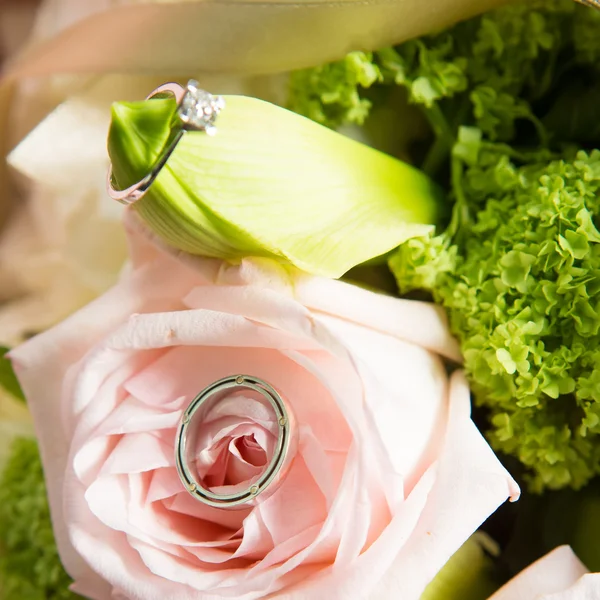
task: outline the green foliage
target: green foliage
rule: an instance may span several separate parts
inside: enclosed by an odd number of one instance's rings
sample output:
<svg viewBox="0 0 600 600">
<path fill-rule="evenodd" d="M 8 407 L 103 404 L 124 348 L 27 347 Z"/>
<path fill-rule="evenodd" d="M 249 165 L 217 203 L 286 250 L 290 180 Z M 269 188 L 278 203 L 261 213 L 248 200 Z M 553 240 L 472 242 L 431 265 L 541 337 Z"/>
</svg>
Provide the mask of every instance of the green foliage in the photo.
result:
<svg viewBox="0 0 600 600">
<path fill-rule="evenodd" d="M 472 122 L 493 139 L 510 139 L 517 119 L 534 118 L 526 101 L 519 97 L 524 90 L 532 96 L 540 96 L 556 82 L 553 76 L 557 57 L 567 44 L 571 44 L 575 34 L 589 38 L 589 44 L 580 43 L 577 51 L 583 60 L 591 53 L 597 54 L 598 40 L 584 8 L 578 8 L 568 0 L 535 0 L 500 10 L 460 24 L 443 33 L 409 41 L 397 47 L 383 49 L 371 54 L 351 53 L 344 61 L 294 73 L 291 78 L 289 104 L 293 110 L 329 126 L 336 126 L 348 122 L 362 124 L 372 103 L 365 99 L 365 89 L 375 86 L 399 85 L 406 88 L 411 100 L 425 108 L 428 113 L 439 106 L 451 126 L 454 119 L 466 120 L 465 110 L 471 113 Z"/>
<path fill-rule="evenodd" d="M 41 462 L 35 440 L 26 438 L 19 438 L 13 442 L 10 458 L 0 478 L 0 600 L 74 600 L 79 597 L 67 590 L 71 581 L 61 565 L 53 534 Z"/>
<path fill-rule="evenodd" d="M 392 86 L 404 87 L 410 101 L 420 107 L 432 127 L 432 142 L 424 160 L 416 154 L 415 161 L 449 187 L 454 204 L 452 218 L 445 232 L 406 241 L 389 262 L 402 292 L 426 290 L 447 309 L 453 331 L 461 341 L 467 369 L 476 401 L 489 409 L 489 438 L 495 449 L 518 457 L 528 469 L 532 489 L 580 487 L 600 472 L 600 235 L 600 151 L 594 149 L 600 145 L 600 13 L 566 0 L 535 0 L 499 9 L 443 32 L 372 53 L 372 70 L 381 73 L 365 87 L 357 77 L 346 81 L 345 98 L 352 95 L 386 103 L 388 96 L 374 91 Z M 309 85 L 300 92 L 292 79 L 292 106 L 302 109 L 310 96 L 314 115 L 321 92 L 336 85 L 327 75 L 336 69 L 332 66 L 295 75 Z M 361 123 L 351 112 L 337 111 L 328 104 L 327 110 L 337 118 L 321 121 L 336 127 L 340 120 Z"/>
<path fill-rule="evenodd" d="M 574 21 L 573 38 L 577 59 L 580 63 L 587 64 L 597 64 L 600 60 L 600 36 L 598 33 L 600 26 L 600 11 L 580 11 L 576 13 Z"/>
<path fill-rule="evenodd" d="M 321 124 L 335 126 L 348 122 L 362 124 L 369 113 L 371 102 L 360 95 L 359 88 L 366 89 L 382 78 L 379 68 L 373 63 L 373 54 L 356 51 L 349 54 L 344 60 L 311 69 L 296 72 L 291 79 L 291 109 Z"/>
<path fill-rule="evenodd" d="M 6 356 L 9 350 L 8 348 L 0 347 L 0 387 L 3 388 L 18 400 L 25 401 L 25 399 L 19 383 L 15 375 L 11 363 Z"/>
<path fill-rule="evenodd" d="M 516 455 L 534 474 L 530 480 L 535 489 L 581 486 L 600 471 L 600 233 L 592 216 L 600 211 L 600 151 L 579 152 L 573 160 L 557 160 L 546 164 L 517 166 L 501 151 L 483 151 L 479 163 L 465 169 L 462 191 L 475 207 L 459 244 L 452 243 L 447 235 L 417 240 L 404 244 L 390 262 L 402 290 L 427 289 L 448 309 L 452 329 L 461 341 L 467 371 L 477 400 L 492 409 L 490 439 L 497 450 Z M 487 201 L 477 209 L 478 199 L 485 195 Z"/>
<path fill-rule="evenodd" d="M 500 578 L 495 565 L 494 559 L 498 554 L 499 550 L 495 542 L 484 533 L 476 532 L 453 555 L 427 587 L 419 600 L 448 600 L 453 597 L 462 600 L 487 600 L 500 586 Z"/>
</svg>

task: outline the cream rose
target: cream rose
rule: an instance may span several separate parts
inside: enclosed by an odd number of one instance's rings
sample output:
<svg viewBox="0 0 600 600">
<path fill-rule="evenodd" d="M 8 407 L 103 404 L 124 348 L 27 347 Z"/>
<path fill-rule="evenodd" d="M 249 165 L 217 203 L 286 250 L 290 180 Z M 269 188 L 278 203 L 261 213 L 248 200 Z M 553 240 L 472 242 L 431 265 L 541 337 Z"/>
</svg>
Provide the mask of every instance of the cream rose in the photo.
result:
<svg viewBox="0 0 600 600">
<path fill-rule="evenodd" d="M 449 380 L 441 357 L 460 358 L 440 311 L 432 305 L 382 296 L 338 281 L 311 277 L 267 261 L 246 260 L 236 266 L 213 260 L 171 254 L 151 242 L 133 221 L 129 226 L 133 267 L 113 289 L 62 323 L 12 351 L 12 358 L 36 422 L 60 554 L 79 594 L 98 599 L 121 598 L 145 600 L 279 597 L 288 599 L 323 598 L 417 599 L 433 576 L 487 516 L 518 489 L 471 421 L 468 388 L 460 371 Z M 205 507 L 185 491 L 175 470 L 174 439 L 182 412 L 201 389 L 215 380 L 240 372 L 266 379 L 288 399 L 299 423 L 299 444 L 290 471 L 277 492 L 253 509 L 230 511 Z M 231 486 L 251 478 L 270 458 L 273 425 L 251 397 L 224 402 L 223 413 L 205 439 L 212 485 Z"/>
</svg>

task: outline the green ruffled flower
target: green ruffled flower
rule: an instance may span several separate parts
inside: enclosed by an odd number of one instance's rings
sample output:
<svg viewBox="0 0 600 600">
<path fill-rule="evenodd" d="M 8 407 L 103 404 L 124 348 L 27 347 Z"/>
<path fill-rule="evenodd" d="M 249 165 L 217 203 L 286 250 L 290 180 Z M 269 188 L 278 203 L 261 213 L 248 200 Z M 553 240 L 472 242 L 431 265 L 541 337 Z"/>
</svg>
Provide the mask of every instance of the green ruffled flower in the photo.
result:
<svg viewBox="0 0 600 600">
<path fill-rule="evenodd" d="M 600 234 L 591 215 L 600 213 L 600 150 L 588 154 L 581 152 L 572 160 L 554 161 L 546 165 L 516 167 L 504 154 L 489 153 L 465 172 L 465 194 L 474 205 L 483 181 L 489 198 L 483 208 L 474 210 L 461 242 L 453 244 L 447 235 L 405 243 L 390 262 L 402 290 L 427 289 L 448 309 L 452 329 L 461 341 L 465 363 L 477 401 L 492 409 L 490 439 L 496 449 L 517 456 L 532 472 L 531 482 L 535 490 L 568 486 L 579 488 L 600 472 L 600 270 Z"/>
</svg>

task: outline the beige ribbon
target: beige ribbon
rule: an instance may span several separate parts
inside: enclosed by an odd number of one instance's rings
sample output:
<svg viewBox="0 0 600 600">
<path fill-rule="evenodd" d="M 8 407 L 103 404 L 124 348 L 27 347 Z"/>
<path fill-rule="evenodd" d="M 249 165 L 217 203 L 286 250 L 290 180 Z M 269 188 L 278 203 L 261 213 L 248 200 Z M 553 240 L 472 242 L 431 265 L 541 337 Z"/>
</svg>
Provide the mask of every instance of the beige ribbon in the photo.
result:
<svg viewBox="0 0 600 600">
<path fill-rule="evenodd" d="M 334 60 L 355 49 L 373 49 L 430 32 L 498 5 L 503 0 L 344 0 L 336 2 L 317 0 L 302 2 L 235 0 L 205 0 L 181 2 L 137 2 L 98 13 L 73 25 L 55 37 L 29 50 L 9 69 L 8 76 L 36 76 L 57 73 L 151 72 L 164 71 L 185 73 L 192 71 L 254 74 L 279 72 Z"/>
<path fill-rule="evenodd" d="M 269 74 L 314 65 L 337 59 L 354 49 L 373 49 L 395 43 L 433 31 L 501 4 L 505 0 L 345 0 L 335 1 L 315 0 L 303 2 L 236 0 L 140 1 L 130 0 L 125 4 L 99 12 L 77 22 L 51 38 L 30 47 L 7 68 L 0 84 L 0 137 L 3 141 L 3 155 L 8 150 L 4 133 L 13 84 L 21 78 L 50 76 L 55 74 L 164 73 L 170 76 L 191 73 Z M 0 194 L 5 194 L 7 189 L 6 172 L 0 172 Z M 0 207 L 8 203 L 0 196 Z"/>
</svg>

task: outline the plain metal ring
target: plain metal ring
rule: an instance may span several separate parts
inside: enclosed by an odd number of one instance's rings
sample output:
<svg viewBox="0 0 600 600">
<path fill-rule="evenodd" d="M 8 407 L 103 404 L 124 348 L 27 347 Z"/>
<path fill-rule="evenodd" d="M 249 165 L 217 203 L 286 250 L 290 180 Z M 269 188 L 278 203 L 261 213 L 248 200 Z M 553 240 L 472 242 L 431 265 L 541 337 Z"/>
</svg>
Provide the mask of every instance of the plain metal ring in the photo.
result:
<svg viewBox="0 0 600 600">
<path fill-rule="evenodd" d="M 168 160 L 186 131 L 204 131 L 209 135 L 215 135 L 214 121 L 225 104 L 223 97 L 219 96 L 213 96 L 198 87 L 198 82 L 190 79 L 186 88 L 176 83 L 166 83 L 153 90 L 146 98 L 146 100 L 157 99 L 174 98 L 177 104 L 177 114 L 179 118 L 179 122 L 173 138 L 162 151 L 151 171 L 143 178 L 129 187 L 122 190 L 116 189 L 111 163 L 107 175 L 107 190 L 110 197 L 125 205 L 130 205 L 138 201 L 145 195 Z M 188 98 L 193 109 L 182 113 L 182 107 Z M 206 117 L 203 113 L 203 109 L 209 111 L 210 117 Z M 194 110 L 199 112 L 195 115 Z"/>
<path fill-rule="evenodd" d="M 186 490 L 199 501 L 209 506 L 219 508 L 242 508 L 257 505 L 259 495 L 262 501 L 274 492 L 287 473 L 293 457 L 297 441 L 297 431 L 294 414 L 283 398 L 270 384 L 256 377 L 245 375 L 236 375 L 217 380 L 198 394 L 183 413 L 177 433 L 175 447 L 175 457 L 178 474 Z M 202 410 L 212 406 L 211 402 L 220 402 L 219 395 L 238 389 L 251 389 L 268 401 L 275 413 L 278 426 L 278 437 L 275 450 L 269 463 L 259 478 L 244 490 L 230 494 L 217 494 L 208 489 L 196 478 L 187 462 L 187 455 L 190 432 L 194 419 Z"/>
</svg>

